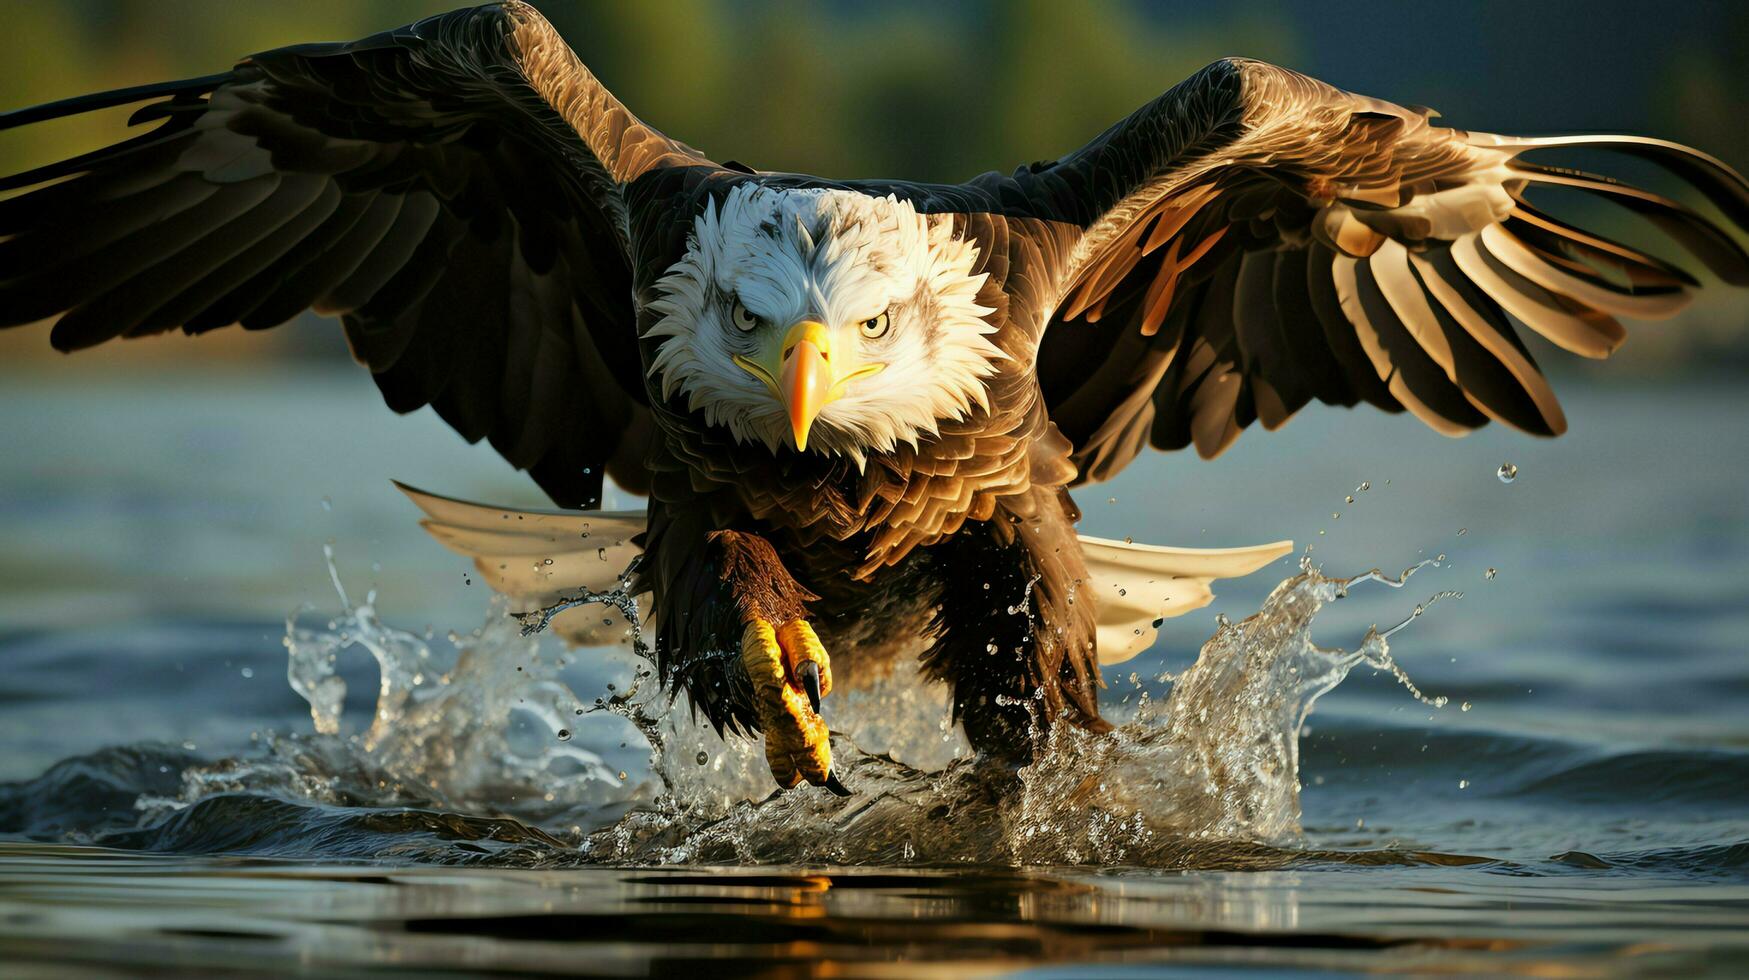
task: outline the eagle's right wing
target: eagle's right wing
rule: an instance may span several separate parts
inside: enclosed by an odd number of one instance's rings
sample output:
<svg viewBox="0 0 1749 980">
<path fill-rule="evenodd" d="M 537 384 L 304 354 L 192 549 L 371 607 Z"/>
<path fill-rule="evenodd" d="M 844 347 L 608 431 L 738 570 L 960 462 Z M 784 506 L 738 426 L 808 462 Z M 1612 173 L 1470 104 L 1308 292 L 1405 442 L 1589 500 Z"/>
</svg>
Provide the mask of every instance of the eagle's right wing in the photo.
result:
<svg viewBox="0 0 1749 980">
<path fill-rule="evenodd" d="M 222 75 L 100 94 L 0 115 L 0 129 L 148 99 L 131 122 L 156 124 L 138 137 L 1 180 L 0 223 L 0 327 L 57 319 L 50 340 L 63 351 L 176 329 L 196 334 L 237 322 L 250 330 L 276 326 L 310 308 L 341 317 L 355 357 L 371 369 L 388 405 L 402 413 L 429 404 L 470 441 L 484 438 L 565 506 L 598 506 L 604 470 L 629 489 L 642 489 L 644 442 L 650 431 L 635 332 L 623 186 L 654 168 L 712 166 L 701 155 L 643 125 L 599 84 L 537 11 L 515 2 L 444 14 L 352 43 L 299 45 L 254 55 Z"/>
</svg>

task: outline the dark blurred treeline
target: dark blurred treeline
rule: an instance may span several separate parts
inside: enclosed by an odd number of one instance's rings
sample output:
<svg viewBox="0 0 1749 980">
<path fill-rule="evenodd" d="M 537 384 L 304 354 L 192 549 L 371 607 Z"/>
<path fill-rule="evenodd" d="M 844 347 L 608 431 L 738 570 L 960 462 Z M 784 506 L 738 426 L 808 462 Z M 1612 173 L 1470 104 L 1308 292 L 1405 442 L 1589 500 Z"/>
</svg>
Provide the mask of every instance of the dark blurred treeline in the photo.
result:
<svg viewBox="0 0 1749 980">
<path fill-rule="evenodd" d="M 1212 58 L 1239 53 L 1292 66 L 1347 88 L 1440 109 L 1451 125 L 1511 132 L 1591 129 L 1650 132 L 1702 146 L 1740 168 L 1749 163 L 1744 111 L 1749 105 L 1749 4 L 1692 2 L 1654 6 L 1623 0 L 1409 4 L 1355 0 L 1186 2 L 987 0 L 882 3 L 707 0 L 611 3 L 536 1 L 594 70 L 640 117 L 721 159 L 735 159 L 763 169 L 950 180 L 1054 156 L 1074 147 Z M 0 0 L 0 107 L 11 108 L 89 91 L 220 70 L 245 53 L 290 43 L 354 38 L 460 4 L 446 0 L 302 0 L 295 4 L 180 0 Z M 112 114 L 0 135 L 0 172 L 10 172 L 114 139 L 122 117 Z M 343 354 L 331 330 L 301 326 L 256 338 L 132 344 L 167 348 L 177 356 L 264 353 L 292 348 Z M 1701 325 L 1650 346 L 1667 362 L 1703 349 L 1712 360 L 1740 349 L 1743 303 L 1722 301 L 1722 312 L 1696 311 Z M 41 332 L 0 333 L 0 358 L 47 351 Z"/>
</svg>

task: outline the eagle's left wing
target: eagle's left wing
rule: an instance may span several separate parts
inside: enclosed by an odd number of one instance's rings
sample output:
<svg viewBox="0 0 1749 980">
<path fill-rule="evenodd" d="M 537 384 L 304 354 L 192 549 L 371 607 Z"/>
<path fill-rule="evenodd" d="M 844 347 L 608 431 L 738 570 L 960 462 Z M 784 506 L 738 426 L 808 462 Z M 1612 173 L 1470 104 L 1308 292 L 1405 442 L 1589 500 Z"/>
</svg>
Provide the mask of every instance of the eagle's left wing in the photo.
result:
<svg viewBox="0 0 1749 980">
<path fill-rule="evenodd" d="M 1216 62 L 1062 160 L 1023 169 L 1012 178 L 1030 216 L 1076 229 L 1048 271 L 1057 304 L 1038 351 L 1039 376 L 1055 422 L 1074 444 L 1080 480 L 1109 478 L 1147 444 L 1170 450 L 1193 444 L 1205 458 L 1221 453 L 1254 419 L 1274 430 L 1311 400 L 1411 412 L 1442 434 L 1460 434 L 1495 419 L 1536 434 L 1556 435 L 1566 428 L 1561 409 L 1506 314 L 1574 354 L 1606 357 L 1625 337 L 1615 317 L 1662 318 L 1681 310 L 1697 281 L 1670 263 L 1559 220 L 1529 203 L 1532 188 L 1565 186 L 1597 194 L 1643 215 L 1725 282 L 1749 286 L 1749 257 L 1727 231 L 1677 202 L 1605 177 L 1530 163 L 1522 154 L 1547 147 L 1584 146 L 1629 153 L 1661 166 L 1700 191 L 1733 223 L 1749 227 L 1749 184 L 1713 157 L 1673 143 L 1638 137 L 1511 138 L 1438 127 L 1430 113 L 1353 95 L 1293 72 L 1249 60 Z"/>
</svg>

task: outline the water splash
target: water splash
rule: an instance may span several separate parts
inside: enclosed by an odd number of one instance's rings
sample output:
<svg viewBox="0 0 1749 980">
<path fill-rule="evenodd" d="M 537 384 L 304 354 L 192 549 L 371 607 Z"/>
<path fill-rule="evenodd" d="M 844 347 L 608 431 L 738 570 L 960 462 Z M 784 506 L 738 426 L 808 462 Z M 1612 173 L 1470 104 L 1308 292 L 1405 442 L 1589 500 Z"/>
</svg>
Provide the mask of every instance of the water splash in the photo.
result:
<svg viewBox="0 0 1749 980">
<path fill-rule="evenodd" d="M 1319 609 L 1365 581 L 1400 588 L 1423 563 L 1392 579 L 1376 570 L 1350 579 L 1329 579 L 1310 568 L 1278 585 L 1255 615 L 1236 623 L 1222 618 L 1194 665 L 1177 678 L 1165 702 L 1140 707 L 1134 719 L 1105 737 L 1062 726 L 1052 727 L 1032 765 L 1020 772 L 1025 786 L 1016 859 L 1039 862 L 1173 864 L 1194 861 L 1199 849 L 1213 842 L 1290 845 L 1299 839 L 1299 735 L 1315 701 L 1361 663 L 1393 673 L 1418 697 L 1423 697 L 1390 655 L 1388 639 L 1416 616 L 1386 630 L 1370 629 L 1354 651 L 1316 646 L 1309 631 Z"/>
<path fill-rule="evenodd" d="M 641 656 L 649 660 L 642 634 L 641 621 L 631 583 L 643 556 L 639 553 L 618 575 L 616 588 L 598 592 L 587 588 L 583 588 L 548 605 L 534 610 L 512 614 L 521 626 L 522 636 L 532 636 L 544 631 L 558 615 L 572 609 L 590 605 L 603 605 L 617 610 L 629 627 L 629 639 L 632 647 Z M 606 548 L 598 548 L 598 558 L 606 561 Z M 549 558 L 545 562 L 551 565 L 553 560 Z M 587 529 L 582 536 L 590 536 Z"/>
<path fill-rule="evenodd" d="M 228 760 L 185 774 L 184 803 L 215 789 L 291 790 L 324 801 L 338 794 L 350 799 L 411 797 L 449 807 L 552 821 L 583 815 L 625 796 L 624 782 L 600 755 L 567 737 L 584 705 L 558 675 L 569 655 L 543 651 L 539 641 L 522 634 L 505 598 L 494 595 L 483 627 L 465 635 L 451 634 L 449 655 L 438 656 L 424 637 L 385 625 L 376 611 L 374 589 L 362 603 L 352 603 L 338 574 L 331 545 L 323 547 L 329 574 L 343 609 L 339 615 L 312 625 L 308 606 L 287 619 L 288 682 L 309 704 L 317 739 L 270 737 L 266 760 Z M 340 658 L 352 649 L 372 657 L 380 674 L 375 708 L 367 731 L 341 736 L 346 684 L 336 671 Z M 311 772 L 326 776 L 312 783 Z"/>
<path fill-rule="evenodd" d="M 603 602 L 625 613 L 637 649 L 642 649 L 636 609 L 623 589 L 574 598 L 520 617 L 496 598 L 481 629 L 455 639 L 452 662 L 418 636 L 382 624 L 370 595 L 359 605 L 347 598 L 329 554 L 329 567 L 344 612 L 313 626 L 304 610 L 287 622 L 288 680 L 310 703 L 316 736 L 270 736 L 263 755 L 188 767 L 176 797 L 141 798 L 143 812 L 176 810 L 224 793 L 258 793 L 354 807 L 423 807 L 514 819 L 552 837 L 552 848 L 515 852 L 541 863 L 1122 864 L 1163 867 L 1281 863 L 1299 840 L 1299 735 L 1315 701 L 1361 663 L 1392 674 L 1415 696 L 1434 706 L 1393 660 L 1388 640 L 1449 593 L 1438 593 L 1393 627 L 1369 629 L 1353 651 L 1314 645 L 1310 626 L 1322 606 L 1369 582 L 1400 589 L 1429 559 L 1393 577 L 1374 571 L 1347 579 L 1327 578 L 1305 558 L 1301 573 L 1279 584 L 1255 614 L 1237 623 L 1222 617 L 1194 665 L 1176 677 L 1167 698 L 1126 698 L 1107 712 L 1124 722 L 1106 734 L 1041 723 L 1042 697 L 1020 699 L 1035 716 L 1032 762 L 1022 767 L 971 755 L 949 717 L 944 693 L 906 669 L 827 703 L 836 769 L 856 794 L 846 801 L 811 786 L 774 796 L 757 741 L 722 739 L 656 685 L 647 660 L 631 658 L 631 680 L 589 700 L 577 697 L 559 674 L 569 654 L 543 649 L 538 627 L 576 603 Z M 372 656 L 381 674 L 375 711 L 366 732 L 342 735 L 345 689 L 335 662 L 350 649 Z M 648 773 L 623 772 L 586 746 L 602 744 L 593 719 L 614 719 L 648 747 Z"/>
<path fill-rule="evenodd" d="M 1311 622 L 1322 607 L 1365 581 L 1401 587 L 1415 568 L 1392 579 L 1376 571 L 1350 579 L 1331 579 L 1309 570 L 1278 585 L 1258 613 L 1238 623 L 1223 622 L 1163 703 L 1144 699 L 1131 720 L 1109 733 L 1095 734 L 1068 725 L 1036 726 L 1033 762 L 1017 770 L 990 759 L 962 759 L 932 773 L 865 750 L 851 736 L 836 734 L 833 743 L 835 764 L 858 795 L 843 802 L 810 788 L 702 813 L 664 801 L 584 840 L 586 859 L 622 863 L 960 863 L 1197 865 L 1269 846 L 1292 846 L 1299 837 L 1298 735 L 1314 702 L 1361 662 L 1391 672 L 1428 703 L 1391 657 L 1387 639 L 1413 620 L 1367 634 L 1354 652 L 1318 647 L 1310 637 Z M 1042 698 L 1021 699 L 1034 712 L 1041 710 Z"/>
<path fill-rule="evenodd" d="M 1400 622 L 1381 631 L 1374 625 L 1363 638 L 1356 653 L 1376 669 L 1388 672 L 1419 701 L 1432 707 L 1442 708 L 1450 702 L 1446 696 L 1429 697 L 1423 693 L 1391 656 L 1387 642 L 1388 638 L 1404 629 L 1421 616 L 1438 601 L 1463 598 L 1463 592 L 1444 590 L 1433 594 L 1425 601 L 1415 606 L 1412 612 Z M 1445 562 L 1445 555 L 1441 554 L 1437 558 L 1425 560 L 1405 570 L 1397 577 L 1389 577 L 1376 568 L 1346 581 L 1336 597 L 1346 596 L 1348 587 L 1361 582 L 1373 582 L 1400 590 L 1415 572 L 1429 566 L 1439 567 Z"/>
</svg>

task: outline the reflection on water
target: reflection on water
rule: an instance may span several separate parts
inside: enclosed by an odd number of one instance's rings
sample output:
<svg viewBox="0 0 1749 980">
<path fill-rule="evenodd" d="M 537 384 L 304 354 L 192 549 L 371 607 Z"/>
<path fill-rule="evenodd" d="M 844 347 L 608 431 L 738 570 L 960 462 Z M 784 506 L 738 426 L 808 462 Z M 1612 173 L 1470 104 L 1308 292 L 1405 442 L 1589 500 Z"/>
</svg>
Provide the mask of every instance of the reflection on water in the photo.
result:
<svg viewBox="0 0 1749 980">
<path fill-rule="evenodd" d="M 1379 869 L 1306 861 L 1288 871 L 1167 875 L 1128 871 L 1087 874 L 1017 870 L 864 870 L 711 868 L 695 870 L 455 870 L 148 856 L 60 846 L 0 844 L 0 954 L 13 964 L 55 963 L 72 976 L 100 966 L 126 971 L 144 962 L 175 963 L 181 969 L 583 972 L 691 975 L 754 969 L 824 975 L 963 973 L 1042 965 L 1060 976 L 1085 976 L 1090 964 L 1236 965 L 1258 968 L 1591 975 L 1603 970 L 1670 974 L 1727 968 L 1749 952 L 1749 888 L 1708 888 L 1667 881 L 1615 882 L 1584 872 L 1539 879 L 1404 861 L 1382 885 Z"/>
</svg>

